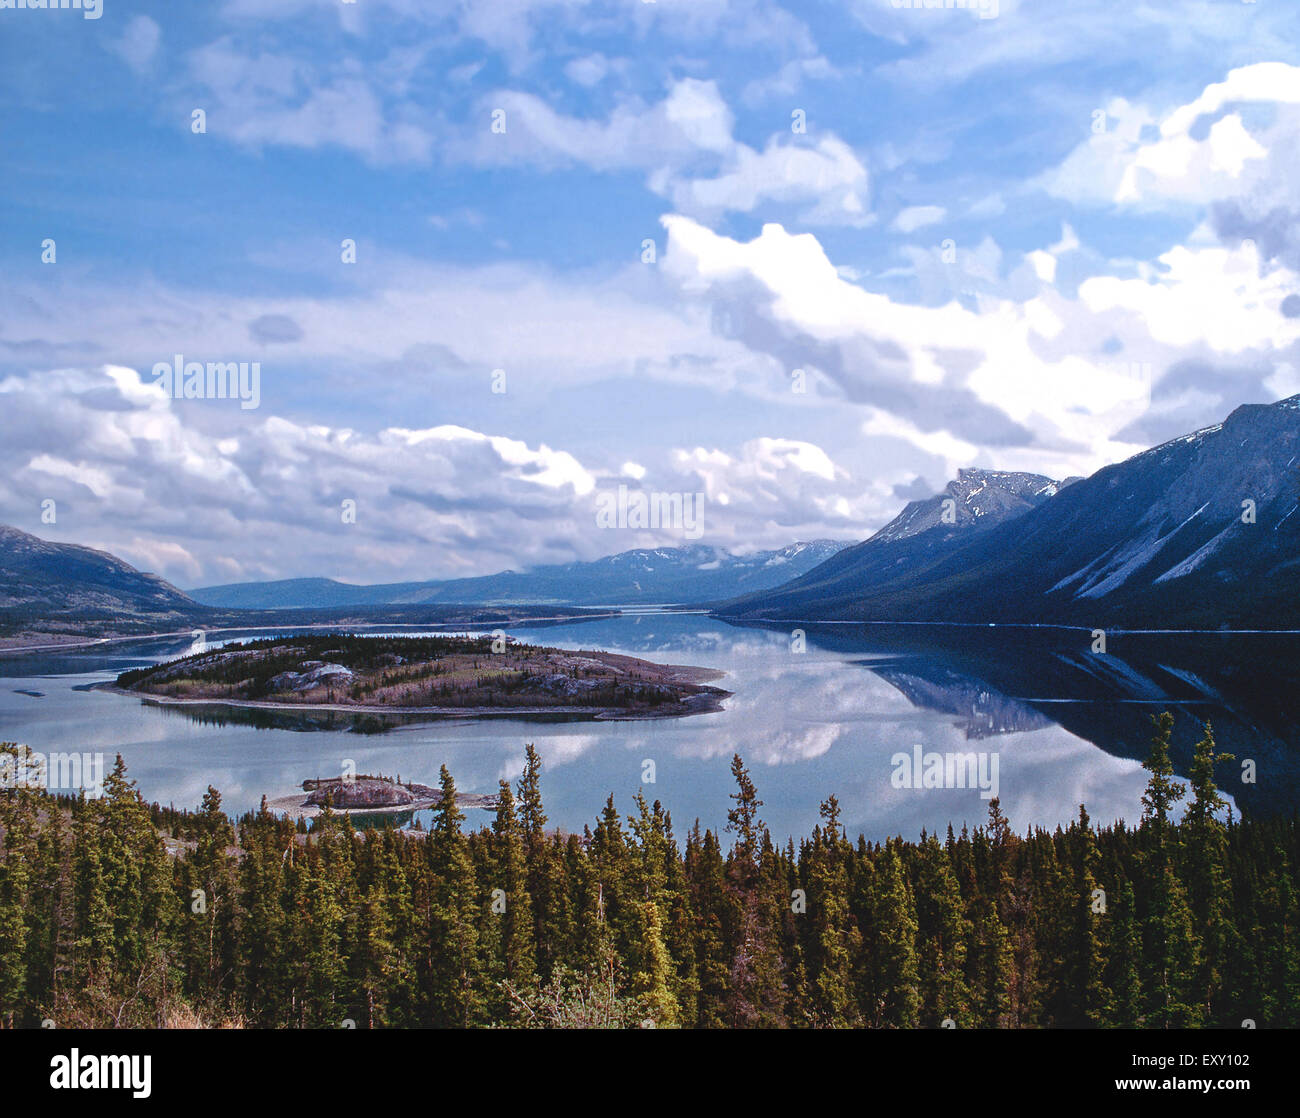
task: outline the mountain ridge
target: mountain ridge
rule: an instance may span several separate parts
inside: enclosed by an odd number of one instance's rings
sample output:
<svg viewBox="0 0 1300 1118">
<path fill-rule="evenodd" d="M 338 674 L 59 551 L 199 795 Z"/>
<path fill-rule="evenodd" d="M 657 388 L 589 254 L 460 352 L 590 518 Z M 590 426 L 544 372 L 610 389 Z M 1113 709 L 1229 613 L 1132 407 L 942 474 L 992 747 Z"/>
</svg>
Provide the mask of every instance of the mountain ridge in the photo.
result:
<svg viewBox="0 0 1300 1118">
<path fill-rule="evenodd" d="M 724 617 L 742 613 L 746 605 L 765 605 L 773 594 L 811 595 L 815 598 L 819 588 L 830 593 L 843 578 L 854 577 L 859 581 L 887 582 L 903 573 L 924 569 L 944 559 L 964 534 L 981 534 L 1022 515 L 1057 494 L 1075 479 L 1059 482 L 1042 475 L 1018 472 L 964 469 L 935 496 L 909 502 L 897 516 L 865 540 L 844 549 L 820 565 L 777 590 L 746 595 L 721 604 L 715 612 Z"/>
<path fill-rule="evenodd" d="M 0 609 L 45 613 L 78 613 L 163 614 L 182 617 L 201 607 L 192 598 L 156 574 L 141 571 L 111 553 L 81 545 L 51 542 L 11 526 L 0 525 Z"/>
<path fill-rule="evenodd" d="M 932 528 L 911 538 L 913 550 L 929 537 L 929 556 L 886 568 L 861 561 L 868 539 L 778 590 L 721 603 L 716 612 L 722 617 L 757 620 L 919 620 L 940 622 L 1065 624 L 1129 628 L 1274 628 L 1300 625 L 1300 595 L 1296 595 L 1300 556 L 1300 395 L 1271 404 L 1238 406 L 1224 421 L 1167 441 L 1062 488 L 1048 500 L 983 532 L 950 533 L 941 547 Z"/>
<path fill-rule="evenodd" d="M 307 578 L 231 584 L 198 588 L 190 592 L 201 604 L 229 608 L 314 608 L 324 606 L 499 603 L 589 605 L 636 604 L 710 604 L 751 585 L 756 589 L 778 585 L 787 571 L 802 573 L 849 544 L 845 542 L 820 539 L 742 555 L 703 543 L 678 547 L 633 549 L 597 559 L 459 579 L 359 585 L 318 578 Z"/>
</svg>

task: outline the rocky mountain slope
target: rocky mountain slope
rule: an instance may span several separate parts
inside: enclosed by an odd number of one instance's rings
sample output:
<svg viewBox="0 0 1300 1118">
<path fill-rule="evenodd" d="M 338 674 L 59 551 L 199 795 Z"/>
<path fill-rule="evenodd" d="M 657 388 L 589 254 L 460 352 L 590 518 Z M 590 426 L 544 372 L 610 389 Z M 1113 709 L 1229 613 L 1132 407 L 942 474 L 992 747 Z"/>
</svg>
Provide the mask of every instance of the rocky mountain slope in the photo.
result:
<svg viewBox="0 0 1300 1118">
<path fill-rule="evenodd" d="M 142 572 L 107 552 L 84 547 L 47 541 L 14 528 L 0 525 L 0 610 L 22 612 L 46 617 L 59 614 L 108 615 L 123 617 L 169 615 L 181 619 L 200 609 L 194 600 L 156 575 Z"/>
<path fill-rule="evenodd" d="M 908 534 L 909 523 L 892 532 L 909 511 L 880 533 L 778 590 L 729 602 L 718 610 L 724 616 L 758 619 L 900 620 L 985 623 L 1055 623 L 1118 628 L 1291 628 L 1300 624 L 1300 399 L 1300 395 L 1273 404 L 1239 406 L 1223 423 L 1177 438 L 1065 487 L 1017 515 L 1002 515 L 989 529 L 973 514 L 953 525 L 928 525 Z"/>
</svg>

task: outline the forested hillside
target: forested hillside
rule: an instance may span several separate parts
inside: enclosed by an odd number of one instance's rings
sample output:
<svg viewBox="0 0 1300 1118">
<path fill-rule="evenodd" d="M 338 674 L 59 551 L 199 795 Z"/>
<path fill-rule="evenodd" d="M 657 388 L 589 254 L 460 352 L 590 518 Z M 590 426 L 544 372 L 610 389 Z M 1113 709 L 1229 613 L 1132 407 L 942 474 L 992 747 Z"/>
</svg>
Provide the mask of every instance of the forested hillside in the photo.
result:
<svg viewBox="0 0 1300 1118">
<path fill-rule="evenodd" d="M 8 787 L 0 796 L 0 1025 L 147 1026 L 400 1027 L 404 1026 L 811 1027 L 1228 1026 L 1300 1025 L 1300 830 L 1295 821 L 1222 821 L 1209 729 L 1197 749 L 1185 815 L 1171 822 L 1182 788 L 1171 779 L 1168 715 L 1158 719 L 1140 825 L 1093 828 L 1083 808 L 1070 828 L 1015 835 L 993 799 L 987 825 L 972 832 L 875 843 L 847 840 L 831 795 L 811 836 L 779 848 L 761 822 L 762 801 L 738 755 L 727 838 L 695 827 L 679 842 L 665 810 L 638 797 L 625 820 L 611 798 L 593 828 L 580 835 L 548 831 L 534 749 L 516 789 L 503 782 L 493 824 L 467 834 L 446 768 L 435 825 L 425 836 L 374 830 L 360 838 L 339 814 L 323 815 L 311 832 L 265 811 L 229 821 L 212 789 L 196 814 L 145 805 L 118 760 L 98 799 L 72 801 L 22 786 L 23 750 L 6 746 Z"/>
</svg>

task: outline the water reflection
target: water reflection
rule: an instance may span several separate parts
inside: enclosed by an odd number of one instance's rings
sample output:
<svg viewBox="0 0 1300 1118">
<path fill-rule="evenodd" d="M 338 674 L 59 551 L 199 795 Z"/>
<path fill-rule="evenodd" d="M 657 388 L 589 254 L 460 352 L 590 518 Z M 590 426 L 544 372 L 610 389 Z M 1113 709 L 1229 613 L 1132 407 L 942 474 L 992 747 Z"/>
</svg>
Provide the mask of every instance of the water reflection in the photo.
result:
<svg viewBox="0 0 1300 1118">
<path fill-rule="evenodd" d="M 1092 654 L 1087 633 L 1038 630 L 943 629 L 911 626 L 806 627 L 806 651 L 797 652 L 789 630 L 737 627 L 697 614 L 646 613 L 592 622 L 511 628 L 518 638 L 569 648 L 599 647 L 661 661 L 719 668 L 733 696 L 719 713 L 646 722 L 492 721 L 399 724 L 379 735 L 352 734 L 350 721 L 322 727 L 238 722 L 229 710 L 161 707 L 83 687 L 127 669 L 185 653 L 187 640 L 160 641 L 0 660 L 0 739 L 22 741 L 37 749 L 121 750 L 146 796 L 193 807 L 211 782 L 234 811 L 255 808 L 262 795 L 292 792 L 305 776 L 338 770 L 344 762 L 432 783 L 445 762 L 464 791 L 493 792 L 498 780 L 518 778 L 525 742 L 535 741 L 545 765 L 544 790 L 551 822 L 574 831 L 592 821 L 610 792 L 624 812 L 638 790 L 665 803 L 681 830 L 694 819 L 721 829 L 732 789 L 727 763 L 736 751 L 749 763 L 765 805 L 762 814 L 778 839 L 808 833 L 826 794 L 838 795 L 850 833 L 876 838 L 983 822 L 988 804 L 974 788 L 894 788 L 890 758 L 918 747 L 939 753 L 998 752 L 1001 802 L 1017 828 L 1068 822 L 1083 801 L 1097 820 L 1139 817 L 1152 711 L 1175 710 L 1174 766 L 1184 776 L 1201 720 L 1212 719 L 1219 744 L 1239 758 L 1220 778 L 1240 813 L 1291 812 L 1300 788 L 1300 696 L 1296 637 L 1112 635 L 1106 656 Z M 1258 783 L 1240 784 L 1240 759 L 1256 762 Z M 654 762 L 654 784 L 642 783 L 647 761 Z M 486 813 L 470 811 L 472 825 L 486 820 Z"/>
</svg>

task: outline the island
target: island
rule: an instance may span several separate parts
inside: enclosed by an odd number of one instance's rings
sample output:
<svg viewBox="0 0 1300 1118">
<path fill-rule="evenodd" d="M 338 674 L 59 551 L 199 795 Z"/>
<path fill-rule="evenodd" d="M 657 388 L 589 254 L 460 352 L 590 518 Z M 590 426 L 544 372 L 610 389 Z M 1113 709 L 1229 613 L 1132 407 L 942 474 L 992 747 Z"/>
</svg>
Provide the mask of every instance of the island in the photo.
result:
<svg viewBox="0 0 1300 1118">
<path fill-rule="evenodd" d="M 657 664 L 630 656 L 595 650 L 574 651 L 523 643 L 499 634 L 480 636 L 379 636 L 333 633 L 259 639 L 202 651 L 165 663 L 124 672 L 107 689 L 163 704 L 225 705 L 272 710 L 344 712 L 362 719 L 395 713 L 424 717 L 556 716 L 598 720 L 672 717 L 718 711 L 730 693 L 709 683 L 725 673 L 706 668 Z"/>
<path fill-rule="evenodd" d="M 359 774 L 329 778 L 313 778 L 302 781 L 302 792 L 264 800 L 265 808 L 273 813 L 310 820 L 328 810 L 338 814 L 367 816 L 389 813 L 411 813 L 432 807 L 441 802 L 442 794 L 439 788 L 378 774 Z M 497 795 L 458 791 L 455 802 L 460 809 L 496 809 Z"/>
</svg>

